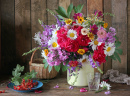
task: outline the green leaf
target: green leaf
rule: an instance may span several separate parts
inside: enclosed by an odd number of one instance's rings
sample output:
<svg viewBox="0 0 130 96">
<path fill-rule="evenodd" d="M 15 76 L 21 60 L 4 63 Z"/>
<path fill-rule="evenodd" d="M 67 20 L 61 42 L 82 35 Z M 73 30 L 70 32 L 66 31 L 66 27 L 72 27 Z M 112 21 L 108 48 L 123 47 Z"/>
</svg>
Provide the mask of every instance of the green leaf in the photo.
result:
<svg viewBox="0 0 130 96">
<path fill-rule="evenodd" d="M 66 18 L 68 18 L 67 14 L 64 8 L 60 6 L 59 5 L 58 10 L 56 10 L 57 13 L 62 16 Z"/>
<path fill-rule="evenodd" d="M 108 56 L 105 57 L 106 61 L 108 61 Z"/>
<path fill-rule="evenodd" d="M 65 65 L 62 66 L 62 71 L 64 72 L 69 68 Z"/>
<path fill-rule="evenodd" d="M 118 60 L 121 64 L 121 60 L 118 54 L 115 52 L 114 55 Z"/>
<path fill-rule="evenodd" d="M 41 25 L 42 23 L 42 22 L 39 18 L 38 21 Z"/>
<path fill-rule="evenodd" d="M 55 69 L 58 73 L 60 69 L 60 67 L 62 65 L 57 65 L 59 66 L 54 66 Z"/>
<path fill-rule="evenodd" d="M 49 66 L 48 68 L 49 74 L 51 72 L 52 68 L 52 66 Z"/>
<path fill-rule="evenodd" d="M 73 4 L 70 4 L 67 10 L 67 13 L 68 17 L 69 17 L 73 9 Z"/>
<path fill-rule="evenodd" d="M 110 58 L 116 60 L 116 59 L 114 55 L 110 56 Z"/>
<path fill-rule="evenodd" d="M 116 48 L 118 48 L 121 44 L 120 40 L 119 42 L 118 40 L 115 44 Z"/>
<path fill-rule="evenodd" d="M 65 21 L 64 20 L 64 18 L 60 15 L 57 15 L 59 19 L 63 19 L 63 20 L 59 20 L 61 21 Z"/>
<path fill-rule="evenodd" d="M 115 51 L 121 55 L 122 55 L 123 52 L 122 49 L 116 49 Z"/>
<path fill-rule="evenodd" d="M 46 59 L 43 59 L 44 67 L 45 70 L 48 66 L 48 61 L 47 63 Z"/>
<path fill-rule="evenodd" d="M 78 14 L 78 11 L 76 7 L 74 6 L 73 8 L 76 14 L 77 12 Z"/>
<path fill-rule="evenodd" d="M 83 8 L 84 4 L 83 4 L 78 11 L 78 13 L 82 13 L 81 12 Z"/>
</svg>

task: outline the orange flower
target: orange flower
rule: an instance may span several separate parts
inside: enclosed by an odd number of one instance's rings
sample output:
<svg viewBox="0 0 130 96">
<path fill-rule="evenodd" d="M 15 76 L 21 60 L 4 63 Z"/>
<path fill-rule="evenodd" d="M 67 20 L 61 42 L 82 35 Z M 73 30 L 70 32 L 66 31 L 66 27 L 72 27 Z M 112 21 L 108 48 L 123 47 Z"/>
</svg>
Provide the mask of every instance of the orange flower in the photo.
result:
<svg viewBox="0 0 130 96">
<path fill-rule="evenodd" d="M 108 27 L 108 23 L 104 23 L 104 28 L 107 28 Z"/>
</svg>

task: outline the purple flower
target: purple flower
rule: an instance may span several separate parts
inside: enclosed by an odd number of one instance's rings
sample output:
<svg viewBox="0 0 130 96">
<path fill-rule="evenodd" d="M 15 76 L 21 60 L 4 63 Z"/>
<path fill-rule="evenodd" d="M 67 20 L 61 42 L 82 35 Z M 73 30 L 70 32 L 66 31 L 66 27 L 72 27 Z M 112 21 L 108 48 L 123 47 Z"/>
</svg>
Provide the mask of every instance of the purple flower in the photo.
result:
<svg viewBox="0 0 130 96">
<path fill-rule="evenodd" d="M 69 57 L 68 53 L 63 50 L 62 51 L 60 47 L 55 49 L 51 48 L 50 47 L 50 51 L 47 56 L 48 56 L 48 57 L 47 61 L 50 66 L 57 66 L 61 64 L 62 63 L 64 63 L 65 64 L 67 59 L 69 58 L 68 55 Z"/>
<path fill-rule="evenodd" d="M 98 28 L 96 24 L 95 24 L 91 26 L 90 24 L 90 32 L 94 33 L 92 34 L 97 34 Z"/>
<path fill-rule="evenodd" d="M 72 91 L 73 87 L 74 86 L 69 86 L 69 90 L 70 88 Z"/>
<path fill-rule="evenodd" d="M 109 91 L 105 92 L 104 94 L 108 95 L 112 93 Z"/>
<path fill-rule="evenodd" d="M 63 20 L 61 19 L 56 15 L 55 17 L 57 21 L 58 26 L 61 27 L 65 25 L 65 22 L 60 20 Z"/>
<path fill-rule="evenodd" d="M 59 88 L 59 87 L 58 83 L 55 87 L 54 85 L 54 88 Z"/>
</svg>

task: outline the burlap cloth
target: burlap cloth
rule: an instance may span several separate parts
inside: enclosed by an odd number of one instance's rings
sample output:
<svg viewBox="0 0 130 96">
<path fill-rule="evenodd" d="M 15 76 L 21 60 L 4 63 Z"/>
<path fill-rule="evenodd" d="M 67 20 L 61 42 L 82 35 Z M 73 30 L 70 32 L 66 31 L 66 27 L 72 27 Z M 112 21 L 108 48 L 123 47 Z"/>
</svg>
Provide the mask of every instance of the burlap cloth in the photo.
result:
<svg viewBox="0 0 130 96">
<path fill-rule="evenodd" d="M 111 69 L 107 71 L 102 77 L 102 79 L 108 79 L 112 82 L 121 83 L 127 83 L 127 85 L 130 85 L 130 76 L 129 78 L 127 74 L 120 73 L 118 72 L 120 71 Z"/>
</svg>

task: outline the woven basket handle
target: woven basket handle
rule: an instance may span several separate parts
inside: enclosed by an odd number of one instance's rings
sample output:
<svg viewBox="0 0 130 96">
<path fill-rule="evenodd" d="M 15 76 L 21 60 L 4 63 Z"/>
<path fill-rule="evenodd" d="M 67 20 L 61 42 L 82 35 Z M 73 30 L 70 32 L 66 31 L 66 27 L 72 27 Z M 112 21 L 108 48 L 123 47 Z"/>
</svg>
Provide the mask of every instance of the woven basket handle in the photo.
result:
<svg viewBox="0 0 130 96">
<path fill-rule="evenodd" d="M 37 50 L 33 51 L 31 58 L 29 62 L 29 65 L 33 64 L 32 63 L 33 58 L 35 53 Z"/>
</svg>

